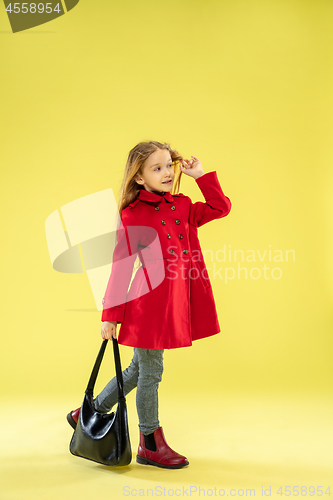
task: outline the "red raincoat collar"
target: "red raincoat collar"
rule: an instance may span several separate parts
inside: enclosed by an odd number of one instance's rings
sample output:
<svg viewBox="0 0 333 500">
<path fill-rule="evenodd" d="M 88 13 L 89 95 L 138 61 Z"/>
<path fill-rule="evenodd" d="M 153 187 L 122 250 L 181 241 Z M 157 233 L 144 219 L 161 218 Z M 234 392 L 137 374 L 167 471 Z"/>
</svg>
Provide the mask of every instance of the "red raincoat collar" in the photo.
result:
<svg viewBox="0 0 333 500">
<path fill-rule="evenodd" d="M 144 189 L 141 189 L 138 198 L 141 200 L 145 201 L 149 201 L 157 203 L 161 202 L 163 198 L 167 201 L 171 203 L 175 200 L 174 199 L 170 192 L 165 192 L 165 194 L 163 195 L 159 195 L 148 191 Z"/>
</svg>

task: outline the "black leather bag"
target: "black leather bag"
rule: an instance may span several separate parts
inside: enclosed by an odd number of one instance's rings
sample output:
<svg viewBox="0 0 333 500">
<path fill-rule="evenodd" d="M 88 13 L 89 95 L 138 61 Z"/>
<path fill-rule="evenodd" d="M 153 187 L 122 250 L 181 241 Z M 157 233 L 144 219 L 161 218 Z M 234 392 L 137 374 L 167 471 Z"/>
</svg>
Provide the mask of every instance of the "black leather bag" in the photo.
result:
<svg viewBox="0 0 333 500">
<path fill-rule="evenodd" d="M 76 427 L 71 440 L 69 449 L 73 455 L 91 460 L 109 466 L 122 466 L 127 465 L 131 462 L 132 454 L 128 426 L 126 399 L 124 395 L 123 382 L 118 343 L 116 339 L 112 338 L 118 388 L 118 402 L 116 411 L 109 414 L 105 414 L 97 411 L 94 406 L 93 399 L 93 392 L 96 380 L 105 351 L 108 340 L 104 340 L 101 347 L 94 365 L 87 387 Z"/>
</svg>

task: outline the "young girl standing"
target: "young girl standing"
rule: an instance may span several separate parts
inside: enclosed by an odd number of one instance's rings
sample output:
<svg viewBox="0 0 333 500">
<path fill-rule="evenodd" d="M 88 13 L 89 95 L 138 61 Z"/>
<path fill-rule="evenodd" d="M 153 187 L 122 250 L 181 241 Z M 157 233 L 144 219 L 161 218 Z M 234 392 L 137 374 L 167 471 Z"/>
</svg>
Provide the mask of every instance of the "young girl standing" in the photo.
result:
<svg viewBox="0 0 333 500">
<path fill-rule="evenodd" d="M 224 217 L 231 211 L 231 201 L 224 194 L 218 180 L 216 171 L 205 173 L 199 159 L 192 155 L 191 160 L 184 159 L 176 150 L 172 150 L 169 144 L 152 141 L 138 143 L 129 153 L 122 184 L 119 207 L 121 223 L 117 231 L 117 243 L 114 250 L 112 270 L 103 302 L 101 335 L 103 339 L 117 338 L 117 325 L 121 323 L 118 344 L 134 347 L 134 356 L 129 366 L 123 372 L 124 391 L 126 395 L 137 386 L 136 403 L 139 420 L 140 441 L 136 462 L 166 468 L 180 468 L 189 464 L 187 458 L 177 453 L 167 445 L 158 416 L 158 386 L 162 379 L 164 349 L 170 349 L 191 346 L 192 341 L 214 335 L 221 332 L 211 286 L 197 234 L 197 228 L 212 220 Z M 118 392 L 115 376 L 94 400 L 95 408 L 99 411 L 108 413 L 117 402 Z M 189 197 L 179 192 L 180 180 L 183 173 L 195 180 L 206 201 L 193 203 Z M 80 412 L 80 407 L 67 415 L 68 422 L 75 428 Z M 128 290 L 137 256 L 141 263 Z"/>
</svg>

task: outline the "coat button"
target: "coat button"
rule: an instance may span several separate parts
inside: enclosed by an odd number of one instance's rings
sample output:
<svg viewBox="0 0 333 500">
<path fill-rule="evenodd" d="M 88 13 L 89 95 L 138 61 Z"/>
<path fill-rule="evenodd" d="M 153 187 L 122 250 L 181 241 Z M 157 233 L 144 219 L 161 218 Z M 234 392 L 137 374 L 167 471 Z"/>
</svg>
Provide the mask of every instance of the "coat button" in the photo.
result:
<svg viewBox="0 0 333 500">
<path fill-rule="evenodd" d="M 170 249 L 170 253 L 173 254 L 176 252 L 172 249 Z"/>
<path fill-rule="evenodd" d="M 167 234 L 167 238 L 170 239 L 171 237 L 171 235 L 169 234 Z"/>
<path fill-rule="evenodd" d="M 163 220 L 160 222 L 164 225 L 167 223 L 165 222 L 167 221 Z"/>
<path fill-rule="evenodd" d="M 182 239 L 183 239 L 183 235 L 181 234 L 179 234 L 179 238 Z"/>
<path fill-rule="evenodd" d="M 102 301 L 103 305 L 105 303 L 105 299 L 103 299 Z"/>
<path fill-rule="evenodd" d="M 188 253 L 188 250 L 183 250 L 183 253 L 186 254 Z"/>
<path fill-rule="evenodd" d="M 170 210 L 175 210 L 176 208 L 174 205 L 170 207 L 172 209 Z"/>
<path fill-rule="evenodd" d="M 180 220 L 178 219 L 177 218 L 175 222 L 177 223 L 175 224 L 180 224 Z"/>
<path fill-rule="evenodd" d="M 155 206 L 155 210 L 158 211 L 159 210 L 159 206 Z"/>
</svg>

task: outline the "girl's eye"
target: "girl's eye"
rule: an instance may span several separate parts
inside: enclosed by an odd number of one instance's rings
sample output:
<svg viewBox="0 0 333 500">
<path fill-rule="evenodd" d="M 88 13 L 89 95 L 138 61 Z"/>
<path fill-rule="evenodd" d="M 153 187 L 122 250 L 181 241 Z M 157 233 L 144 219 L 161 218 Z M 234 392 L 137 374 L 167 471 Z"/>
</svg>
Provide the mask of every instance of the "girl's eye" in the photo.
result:
<svg viewBox="0 0 333 500">
<path fill-rule="evenodd" d="M 160 167 L 156 167 L 154 170 L 160 169 Z M 172 164 L 167 165 L 170 167 L 172 167 Z"/>
</svg>

